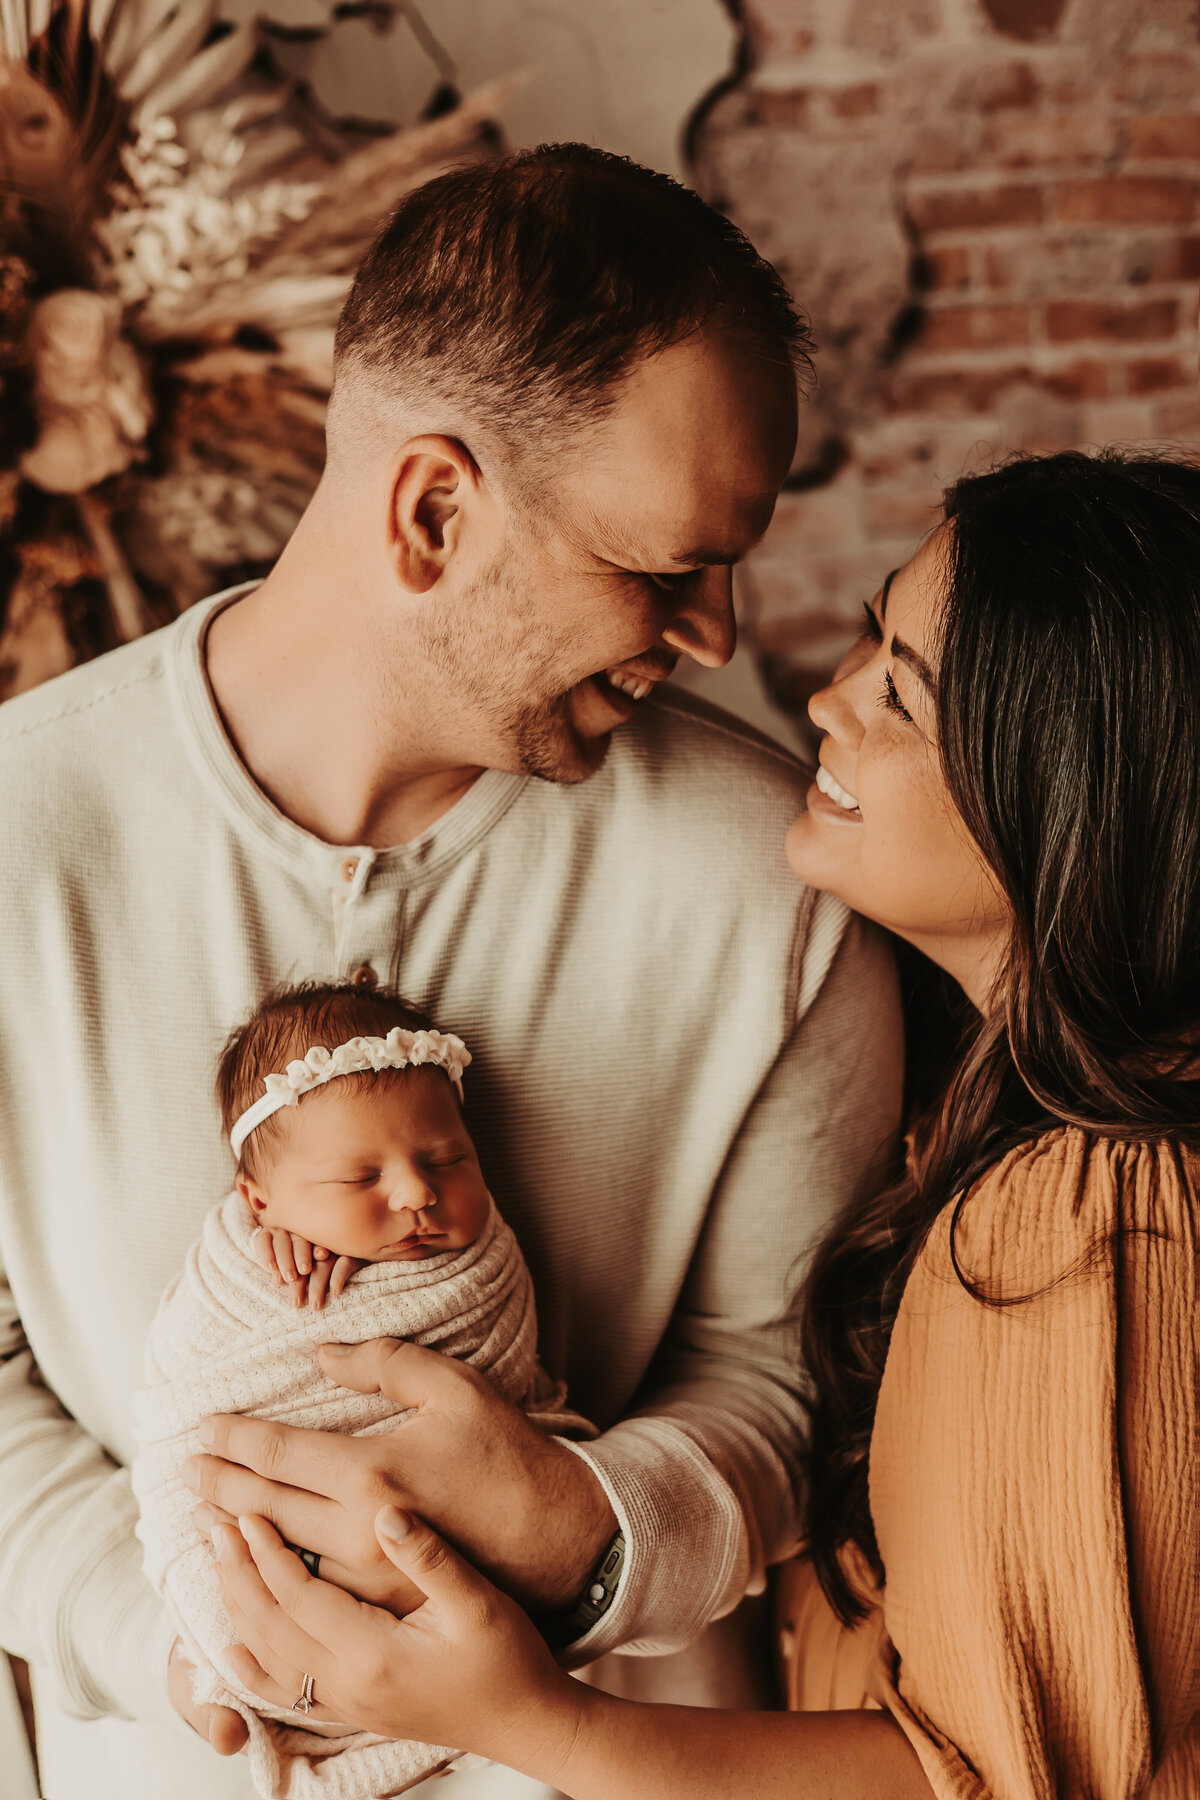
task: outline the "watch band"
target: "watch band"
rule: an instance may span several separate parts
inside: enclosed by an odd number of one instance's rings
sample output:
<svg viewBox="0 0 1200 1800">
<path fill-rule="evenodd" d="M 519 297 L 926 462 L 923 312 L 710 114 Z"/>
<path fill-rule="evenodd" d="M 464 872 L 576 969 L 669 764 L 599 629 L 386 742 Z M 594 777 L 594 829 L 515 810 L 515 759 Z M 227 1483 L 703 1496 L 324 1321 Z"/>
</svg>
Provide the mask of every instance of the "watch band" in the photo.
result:
<svg viewBox="0 0 1200 1800">
<path fill-rule="evenodd" d="M 557 1653 L 586 1635 L 610 1608 L 616 1595 L 626 1559 L 626 1542 L 623 1530 L 619 1528 L 601 1554 L 582 1592 L 569 1608 L 562 1611 L 535 1615 L 533 1621 L 550 1648 Z"/>
</svg>

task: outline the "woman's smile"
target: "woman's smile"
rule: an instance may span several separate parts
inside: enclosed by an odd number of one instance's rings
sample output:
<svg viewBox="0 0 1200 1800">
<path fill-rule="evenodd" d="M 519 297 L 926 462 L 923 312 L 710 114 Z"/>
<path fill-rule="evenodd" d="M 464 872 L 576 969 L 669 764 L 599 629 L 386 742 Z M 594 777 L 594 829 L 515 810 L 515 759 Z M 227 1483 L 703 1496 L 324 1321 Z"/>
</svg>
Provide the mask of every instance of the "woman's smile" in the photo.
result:
<svg viewBox="0 0 1200 1800">
<path fill-rule="evenodd" d="M 841 814 L 850 821 L 861 823 L 862 815 L 857 798 L 838 782 L 823 764 L 818 764 L 814 785 L 820 796 L 833 803 Z M 813 798 L 810 792 L 809 805 L 813 806 Z M 826 809 L 818 805 L 818 810 L 823 813 Z"/>
</svg>

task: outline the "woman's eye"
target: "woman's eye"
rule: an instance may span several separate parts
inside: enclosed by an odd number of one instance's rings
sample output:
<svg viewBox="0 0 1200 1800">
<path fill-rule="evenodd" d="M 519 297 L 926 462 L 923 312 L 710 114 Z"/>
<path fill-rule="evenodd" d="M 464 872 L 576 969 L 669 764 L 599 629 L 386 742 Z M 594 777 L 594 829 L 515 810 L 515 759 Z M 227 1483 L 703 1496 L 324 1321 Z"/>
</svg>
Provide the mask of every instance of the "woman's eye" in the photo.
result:
<svg viewBox="0 0 1200 1800">
<path fill-rule="evenodd" d="M 863 603 L 863 613 L 864 617 L 859 632 L 860 639 L 866 639 L 878 644 L 882 643 L 882 630 L 874 611 L 868 603 Z"/>
<path fill-rule="evenodd" d="M 884 688 L 879 701 L 881 707 L 908 722 L 912 723 L 912 716 L 902 702 L 895 686 L 891 671 L 886 671 L 884 679 Z"/>
</svg>

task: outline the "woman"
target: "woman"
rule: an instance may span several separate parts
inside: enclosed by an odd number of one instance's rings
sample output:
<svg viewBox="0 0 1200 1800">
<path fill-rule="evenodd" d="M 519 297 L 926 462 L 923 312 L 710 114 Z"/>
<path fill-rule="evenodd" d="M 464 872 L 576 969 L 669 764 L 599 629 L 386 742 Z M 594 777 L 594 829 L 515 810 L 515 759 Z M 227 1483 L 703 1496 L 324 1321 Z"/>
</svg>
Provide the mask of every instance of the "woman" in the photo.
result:
<svg viewBox="0 0 1200 1800">
<path fill-rule="evenodd" d="M 971 1005 L 947 1080 L 915 1122 L 908 1168 L 892 1189 L 844 1219 L 817 1255 L 805 1294 L 805 1351 L 816 1386 L 806 1511 L 810 1556 L 788 1576 L 792 1699 L 811 1710 L 788 1715 L 720 1713 L 618 1702 L 560 1674 L 525 1617 L 417 1522 L 386 1508 L 376 1525 L 384 1550 L 429 1598 L 402 1622 L 307 1576 L 264 1521 L 216 1534 L 245 1642 L 235 1672 L 265 1697 L 287 1700 L 311 1674 L 320 1714 L 394 1734 L 463 1743 L 586 1800 L 797 1795 L 1183 1800 L 1200 1792 L 1200 1471 L 1196 1238 L 1200 1173 L 1200 471 L 1174 462 L 1112 455 L 1023 461 L 953 488 L 943 524 L 869 606 L 862 640 L 810 708 L 824 735 L 817 781 L 788 841 L 795 871 L 881 923 L 949 975 Z"/>
</svg>

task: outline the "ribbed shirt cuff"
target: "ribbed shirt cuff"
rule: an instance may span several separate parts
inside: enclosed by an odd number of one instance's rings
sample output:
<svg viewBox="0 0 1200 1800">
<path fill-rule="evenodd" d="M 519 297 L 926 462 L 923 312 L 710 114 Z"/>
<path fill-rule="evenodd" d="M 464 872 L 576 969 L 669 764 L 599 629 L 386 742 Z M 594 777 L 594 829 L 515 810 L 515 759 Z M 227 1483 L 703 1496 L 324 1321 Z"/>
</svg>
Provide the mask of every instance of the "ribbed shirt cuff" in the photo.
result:
<svg viewBox="0 0 1200 1800">
<path fill-rule="evenodd" d="M 749 1580 L 750 1558 L 745 1520 L 732 1489 L 686 1433 L 662 1419 L 625 1420 L 591 1443 L 560 1441 L 593 1469 L 609 1500 L 626 1540 L 626 1562 L 613 1605 L 589 1632 L 569 1648 L 562 1661 L 576 1668 L 618 1649 L 628 1654 L 661 1655 L 683 1648 L 711 1622 L 732 1610 L 741 1600 Z"/>
<path fill-rule="evenodd" d="M 46 1609 L 41 1624 L 40 1641 L 51 1649 L 49 1659 L 62 1709 L 85 1720 L 115 1713 L 125 1718 L 173 1721 L 177 1718 L 166 1693 L 167 1660 L 176 1634 L 163 1604 L 143 1574 L 141 1546 L 133 1535 L 127 1472 L 121 1471 L 99 1487 L 70 1520 L 70 1527 L 49 1555 L 42 1588 Z"/>
</svg>

